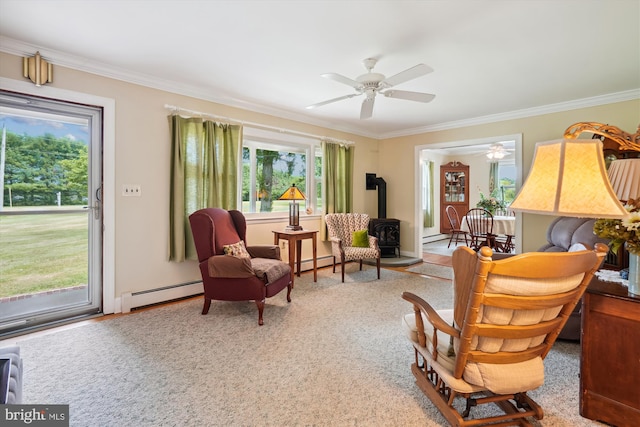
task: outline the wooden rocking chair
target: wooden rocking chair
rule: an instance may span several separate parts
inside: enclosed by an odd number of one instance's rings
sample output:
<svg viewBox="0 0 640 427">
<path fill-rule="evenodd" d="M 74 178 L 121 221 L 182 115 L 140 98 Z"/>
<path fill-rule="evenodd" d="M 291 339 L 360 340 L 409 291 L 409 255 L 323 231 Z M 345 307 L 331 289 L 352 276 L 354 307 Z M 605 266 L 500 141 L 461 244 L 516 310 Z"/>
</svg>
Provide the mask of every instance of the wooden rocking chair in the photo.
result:
<svg viewBox="0 0 640 427">
<path fill-rule="evenodd" d="M 496 261 L 491 260 L 493 253 L 489 247 L 482 247 L 478 253 L 467 247 L 458 247 L 453 255 L 455 305 L 453 310 L 436 311 L 423 299 L 411 293 L 404 292 L 403 298 L 413 304 L 414 311 L 403 318 L 404 326 L 414 348 L 415 360 L 411 368 L 419 386 L 452 426 L 508 425 L 531 426 L 528 417 L 543 419 L 543 409 L 526 394 L 544 383 L 544 360 L 573 309 L 601 264 L 608 250 L 607 245 L 597 244 L 594 251 L 585 250 L 571 253 L 527 253 Z M 491 414 L 484 418 L 471 418 L 471 407 L 494 402 L 505 414 Z M 460 399 L 466 400 L 465 410 L 461 410 Z"/>
</svg>

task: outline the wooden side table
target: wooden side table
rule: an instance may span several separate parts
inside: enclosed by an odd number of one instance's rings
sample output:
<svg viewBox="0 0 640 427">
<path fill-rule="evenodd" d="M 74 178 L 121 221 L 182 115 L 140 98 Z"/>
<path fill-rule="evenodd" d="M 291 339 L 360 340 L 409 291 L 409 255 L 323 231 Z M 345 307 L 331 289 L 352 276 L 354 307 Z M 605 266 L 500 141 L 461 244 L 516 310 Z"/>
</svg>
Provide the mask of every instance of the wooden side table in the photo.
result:
<svg viewBox="0 0 640 427">
<path fill-rule="evenodd" d="M 584 417 L 622 427 L 637 426 L 640 419 L 640 389 L 637 382 L 640 374 L 640 297 L 628 294 L 628 289 L 620 284 L 601 281 L 594 277 L 583 297 L 582 314 L 582 345 L 580 387 L 580 414 Z"/>
<path fill-rule="evenodd" d="M 280 240 L 287 240 L 289 245 L 289 264 L 291 268 L 291 276 L 292 288 L 294 285 L 294 265 L 297 264 L 297 274 L 300 278 L 301 264 L 301 254 L 302 240 L 307 239 L 312 239 L 313 259 L 313 264 L 314 282 L 317 282 L 317 231 L 310 230 L 290 231 L 285 230 L 279 231 L 274 231 L 274 244 L 278 245 Z"/>
</svg>

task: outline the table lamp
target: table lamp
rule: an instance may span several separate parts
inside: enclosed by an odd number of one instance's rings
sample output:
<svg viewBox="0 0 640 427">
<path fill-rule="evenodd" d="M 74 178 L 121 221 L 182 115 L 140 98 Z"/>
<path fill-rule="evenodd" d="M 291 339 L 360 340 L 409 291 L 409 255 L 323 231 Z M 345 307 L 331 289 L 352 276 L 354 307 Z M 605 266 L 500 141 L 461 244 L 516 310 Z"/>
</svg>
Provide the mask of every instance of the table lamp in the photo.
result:
<svg viewBox="0 0 640 427">
<path fill-rule="evenodd" d="M 610 165 L 608 171 L 609 180 L 616 195 L 621 202 L 626 202 L 631 199 L 638 200 L 640 197 L 640 158 L 629 158 L 627 159 L 621 159 L 613 160 Z"/>
<path fill-rule="evenodd" d="M 303 193 L 297 188 L 294 183 L 290 188 L 286 190 L 278 200 L 290 200 L 291 202 L 289 206 L 289 225 L 285 229 L 289 231 L 298 231 L 303 229 L 299 224 L 299 205 L 295 202 L 298 200 L 304 200 L 306 199 Z"/>
<path fill-rule="evenodd" d="M 607 176 L 601 141 L 592 139 L 588 140 L 563 139 L 536 144 L 533 162 L 530 172 L 522 188 L 510 206 L 511 210 L 531 213 L 586 218 L 622 218 L 628 214 L 616 195 Z"/>
</svg>

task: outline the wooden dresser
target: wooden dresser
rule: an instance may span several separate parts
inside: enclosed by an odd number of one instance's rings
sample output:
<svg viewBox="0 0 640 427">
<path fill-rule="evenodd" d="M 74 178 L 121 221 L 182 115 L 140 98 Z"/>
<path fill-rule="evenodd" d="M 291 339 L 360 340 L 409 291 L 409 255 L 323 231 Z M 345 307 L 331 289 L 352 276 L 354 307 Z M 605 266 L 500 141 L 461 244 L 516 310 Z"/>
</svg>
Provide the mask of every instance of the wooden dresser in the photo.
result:
<svg viewBox="0 0 640 427">
<path fill-rule="evenodd" d="M 640 426 L 640 297 L 630 296 L 625 286 L 610 282 L 603 282 L 594 278 L 584 295 L 582 313 L 582 345 L 580 387 L 580 414 L 584 417 L 620 427 Z"/>
</svg>

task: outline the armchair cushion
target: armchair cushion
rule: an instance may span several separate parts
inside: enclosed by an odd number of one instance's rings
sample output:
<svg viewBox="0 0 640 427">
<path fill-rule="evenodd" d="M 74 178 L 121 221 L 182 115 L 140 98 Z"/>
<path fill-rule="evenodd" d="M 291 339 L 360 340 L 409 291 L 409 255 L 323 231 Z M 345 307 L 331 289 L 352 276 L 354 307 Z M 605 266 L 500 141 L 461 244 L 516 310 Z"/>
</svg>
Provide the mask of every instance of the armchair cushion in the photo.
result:
<svg viewBox="0 0 640 427">
<path fill-rule="evenodd" d="M 245 246 L 243 240 L 233 244 L 223 245 L 223 251 L 225 255 L 228 255 L 241 258 L 251 258 Z"/>
<path fill-rule="evenodd" d="M 216 255 L 218 256 L 213 256 L 208 259 L 208 267 L 209 277 L 216 278 L 247 278 L 255 275 L 252 266 L 251 259 L 247 257 L 238 257 L 226 255 Z"/>
<path fill-rule="evenodd" d="M 368 248 L 369 246 L 368 230 L 367 229 L 363 229 L 363 230 L 354 231 L 352 234 L 352 246 L 355 247 L 359 247 Z"/>
<path fill-rule="evenodd" d="M 279 260 L 263 258 L 253 258 L 251 261 L 251 265 L 257 277 L 261 279 L 266 279 L 267 284 L 275 282 L 277 279 L 290 274 L 291 270 L 288 264 L 284 263 Z"/>
</svg>

